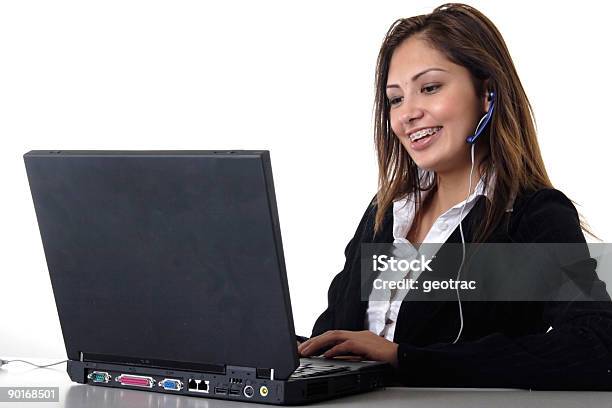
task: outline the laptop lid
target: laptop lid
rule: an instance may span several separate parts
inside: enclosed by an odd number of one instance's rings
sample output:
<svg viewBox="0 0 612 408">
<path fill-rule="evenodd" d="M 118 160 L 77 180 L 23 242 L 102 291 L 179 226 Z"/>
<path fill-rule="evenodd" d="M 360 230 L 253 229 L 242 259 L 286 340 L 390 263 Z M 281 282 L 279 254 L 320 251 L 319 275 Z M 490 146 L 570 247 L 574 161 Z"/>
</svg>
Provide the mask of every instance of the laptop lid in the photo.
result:
<svg viewBox="0 0 612 408">
<path fill-rule="evenodd" d="M 274 370 L 275 378 L 286 379 L 299 364 L 269 155 L 267 151 L 30 151 L 24 158 L 67 352 L 69 359 L 113 362 L 208 371 L 231 365 Z"/>
</svg>

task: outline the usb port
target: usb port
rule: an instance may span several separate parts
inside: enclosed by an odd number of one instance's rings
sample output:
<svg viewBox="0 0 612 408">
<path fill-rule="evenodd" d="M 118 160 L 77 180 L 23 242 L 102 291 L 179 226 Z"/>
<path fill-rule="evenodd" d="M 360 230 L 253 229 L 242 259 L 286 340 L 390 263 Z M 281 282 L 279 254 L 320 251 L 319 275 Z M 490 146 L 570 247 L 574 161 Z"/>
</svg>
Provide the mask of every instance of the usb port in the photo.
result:
<svg viewBox="0 0 612 408">
<path fill-rule="evenodd" d="M 237 389 L 230 389 L 229 392 L 230 395 L 239 395 L 241 394 L 241 390 Z"/>
<path fill-rule="evenodd" d="M 214 389 L 214 393 L 217 394 L 227 394 L 228 390 L 227 388 L 221 387 L 215 387 Z"/>
</svg>

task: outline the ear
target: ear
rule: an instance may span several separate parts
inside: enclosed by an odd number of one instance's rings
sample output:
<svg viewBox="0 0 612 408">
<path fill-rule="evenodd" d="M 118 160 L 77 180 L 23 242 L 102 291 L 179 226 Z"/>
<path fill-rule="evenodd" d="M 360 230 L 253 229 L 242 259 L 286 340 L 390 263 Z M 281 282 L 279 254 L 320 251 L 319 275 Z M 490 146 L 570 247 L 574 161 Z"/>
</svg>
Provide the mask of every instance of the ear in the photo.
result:
<svg viewBox="0 0 612 408">
<path fill-rule="evenodd" d="M 490 80 L 488 79 L 484 81 L 483 86 L 483 92 L 484 90 L 483 99 L 483 108 L 484 112 L 488 112 L 488 109 L 489 111 L 491 105 L 492 99 L 490 95 L 491 91 L 490 86 Z"/>
</svg>

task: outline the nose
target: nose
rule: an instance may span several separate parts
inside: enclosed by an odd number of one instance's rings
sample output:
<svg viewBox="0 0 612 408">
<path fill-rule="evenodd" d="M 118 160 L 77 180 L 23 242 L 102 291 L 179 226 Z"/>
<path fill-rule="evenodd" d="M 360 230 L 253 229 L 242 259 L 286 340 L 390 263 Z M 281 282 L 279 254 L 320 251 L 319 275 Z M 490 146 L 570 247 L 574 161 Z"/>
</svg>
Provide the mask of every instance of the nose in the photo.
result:
<svg viewBox="0 0 612 408">
<path fill-rule="evenodd" d="M 400 122 L 405 126 L 412 126 L 415 120 L 422 118 L 424 114 L 424 110 L 413 102 L 409 100 L 405 100 L 399 108 L 400 109 L 399 116 Z"/>
</svg>

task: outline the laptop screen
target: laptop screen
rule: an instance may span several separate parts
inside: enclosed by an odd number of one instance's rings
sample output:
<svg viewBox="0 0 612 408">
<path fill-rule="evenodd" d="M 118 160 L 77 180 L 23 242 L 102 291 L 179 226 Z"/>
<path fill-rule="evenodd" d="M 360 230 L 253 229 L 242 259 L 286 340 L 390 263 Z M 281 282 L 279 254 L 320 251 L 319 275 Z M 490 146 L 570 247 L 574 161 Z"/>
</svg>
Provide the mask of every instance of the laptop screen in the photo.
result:
<svg viewBox="0 0 612 408">
<path fill-rule="evenodd" d="M 161 361 L 196 367 L 232 365 L 275 369 L 276 378 L 287 378 L 298 365 L 294 332 L 269 155 L 268 151 L 202 152 L 63 152 L 35 151 L 24 155 L 25 162 L 68 356 L 75 360 L 88 357 L 156 365 Z"/>
</svg>

